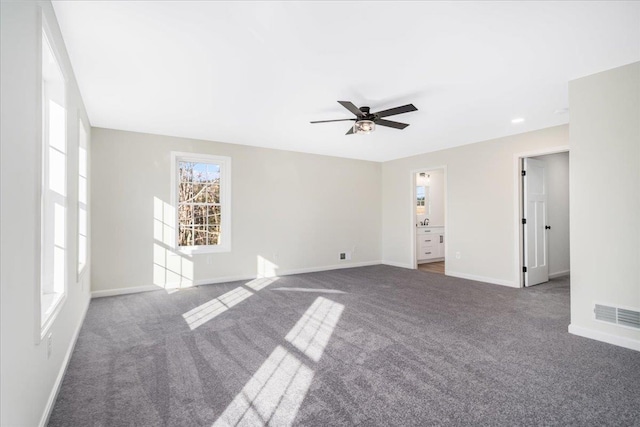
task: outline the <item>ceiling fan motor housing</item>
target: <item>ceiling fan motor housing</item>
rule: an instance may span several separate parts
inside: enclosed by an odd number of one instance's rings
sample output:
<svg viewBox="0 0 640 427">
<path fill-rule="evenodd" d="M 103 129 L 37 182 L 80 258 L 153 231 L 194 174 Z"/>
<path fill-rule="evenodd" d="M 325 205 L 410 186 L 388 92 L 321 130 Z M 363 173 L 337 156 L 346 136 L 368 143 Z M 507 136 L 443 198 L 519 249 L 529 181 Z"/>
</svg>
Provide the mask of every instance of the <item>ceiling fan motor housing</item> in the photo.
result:
<svg viewBox="0 0 640 427">
<path fill-rule="evenodd" d="M 360 121 L 365 120 L 370 121 L 374 121 L 378 119 L 378 116 L 370 113 L 370 107 L 366 106 L 363 106 L 358 109 L 362 112 L 362 116 L 357 118 L 356 121 Z"/>
</svg>

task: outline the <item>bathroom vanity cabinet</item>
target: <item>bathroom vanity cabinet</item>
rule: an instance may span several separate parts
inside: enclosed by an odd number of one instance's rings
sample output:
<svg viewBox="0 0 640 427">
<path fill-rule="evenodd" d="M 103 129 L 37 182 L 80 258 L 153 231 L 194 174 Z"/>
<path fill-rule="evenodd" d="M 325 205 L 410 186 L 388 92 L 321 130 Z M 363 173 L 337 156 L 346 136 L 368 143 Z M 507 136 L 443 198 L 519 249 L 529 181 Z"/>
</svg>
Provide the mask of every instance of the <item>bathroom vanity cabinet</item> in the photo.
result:
<svg viewBox="0 0 640 427">
<path fill-rule="evenodd" d="M 444 258 L 445 254 L 444 249 L 444 227 L 440 226 L 421 226 L 416 228 L 416 243 L 417 259 L 418 263 L 440 261 Z"/>
</svg>

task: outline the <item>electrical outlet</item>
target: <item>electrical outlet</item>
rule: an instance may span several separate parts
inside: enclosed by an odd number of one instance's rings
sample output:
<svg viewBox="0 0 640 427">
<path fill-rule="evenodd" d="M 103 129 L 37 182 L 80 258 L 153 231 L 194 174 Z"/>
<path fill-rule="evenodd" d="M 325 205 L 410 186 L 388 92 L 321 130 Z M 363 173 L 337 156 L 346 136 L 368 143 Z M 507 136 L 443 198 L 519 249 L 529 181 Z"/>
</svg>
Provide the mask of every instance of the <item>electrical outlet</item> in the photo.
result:
<svg viewBox="0 0 640 427">
<path fill-rule="evenodd" d="M 49 333 L 47 336 L 47 359 L 49 359 L 51 355 L 52 351 L 52 333 Z"/>
<path fill-rule="evenodd" d="M 458 250 L 455 254 L 455 258 L 458 259 L 462 258 L 461 257 L 461 254 Z"/>
<path fill-rule="evenodd" d="M 339 259 L 342 260 L 351 260 L 351 252 L 344 252 L 339 254 Z"/>
</svg>

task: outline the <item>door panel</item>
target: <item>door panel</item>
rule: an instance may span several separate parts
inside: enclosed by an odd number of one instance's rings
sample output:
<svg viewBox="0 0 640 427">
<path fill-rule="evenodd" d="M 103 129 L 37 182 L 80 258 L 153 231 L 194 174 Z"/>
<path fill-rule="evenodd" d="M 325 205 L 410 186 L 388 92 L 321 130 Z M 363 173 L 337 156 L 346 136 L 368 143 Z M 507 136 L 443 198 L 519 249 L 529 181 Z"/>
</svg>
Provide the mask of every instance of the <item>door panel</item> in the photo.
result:
<svg viewBox="0 0 640 427">
<path fill-rule="evenodd" d="M 543 283 L 548 281 L 548 249 L 547 234 L 545 229 L 547 218 L 547 186 L 545 174 L 545 162 L 535 159 L 525 158 L 523 164 L 526 174 L 524 178 L 524 217 L 526 221 L 524 228 L 524 264 L 527 268 L 525 275 L 525 287 Z"/>
</svg>

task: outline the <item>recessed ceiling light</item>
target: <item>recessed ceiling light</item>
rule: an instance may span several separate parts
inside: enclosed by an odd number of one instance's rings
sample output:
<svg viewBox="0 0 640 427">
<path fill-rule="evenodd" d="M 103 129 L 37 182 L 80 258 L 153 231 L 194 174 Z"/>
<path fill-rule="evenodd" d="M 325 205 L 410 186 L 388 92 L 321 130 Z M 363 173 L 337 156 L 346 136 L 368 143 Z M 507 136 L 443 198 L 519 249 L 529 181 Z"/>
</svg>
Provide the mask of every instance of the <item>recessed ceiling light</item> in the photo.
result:
<svg viewBox="0 0 640 427">
<path fill-rule="evenodd" d="M 561 108 L 554 110 L 555 115 L 556 114 L 563 114 L 568 113 L 569 109 L 570 108 Z"/>
<path fill-rule="evenodd" d="M 516 124 L 524 122 L 524 118 L 516 118 L 511 120 L 511 122 L 514 124 Z"/>
</svg>

